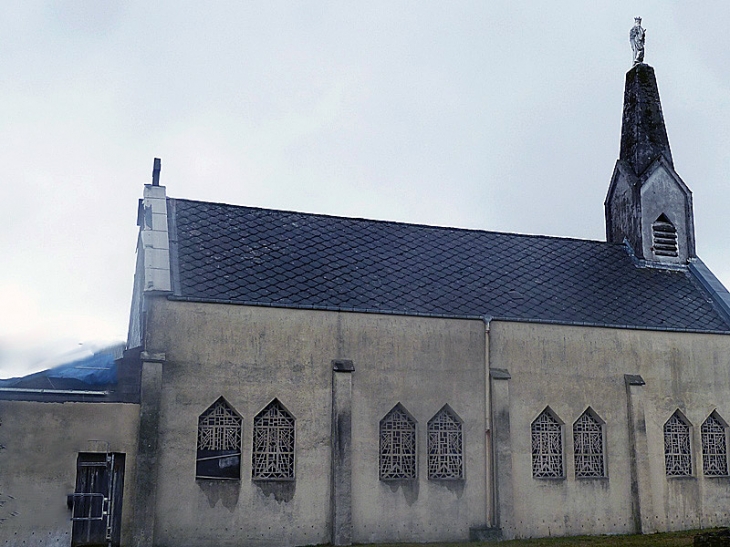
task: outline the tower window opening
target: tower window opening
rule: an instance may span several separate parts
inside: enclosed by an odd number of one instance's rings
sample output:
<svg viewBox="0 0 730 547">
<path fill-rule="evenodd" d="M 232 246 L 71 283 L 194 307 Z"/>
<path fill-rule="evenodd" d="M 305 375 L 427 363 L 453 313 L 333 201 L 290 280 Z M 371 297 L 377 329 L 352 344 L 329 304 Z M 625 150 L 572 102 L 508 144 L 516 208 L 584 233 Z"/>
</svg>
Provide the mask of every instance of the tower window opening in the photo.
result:
<svg viewBox="0 0 730 547">
<path fill-rule="evenodd" d="M 653 251 L 656 256 L 678 257 L 677 230 L 665 214 L 661 214 L 652 225 L 652 234 Z"/>
</svg>

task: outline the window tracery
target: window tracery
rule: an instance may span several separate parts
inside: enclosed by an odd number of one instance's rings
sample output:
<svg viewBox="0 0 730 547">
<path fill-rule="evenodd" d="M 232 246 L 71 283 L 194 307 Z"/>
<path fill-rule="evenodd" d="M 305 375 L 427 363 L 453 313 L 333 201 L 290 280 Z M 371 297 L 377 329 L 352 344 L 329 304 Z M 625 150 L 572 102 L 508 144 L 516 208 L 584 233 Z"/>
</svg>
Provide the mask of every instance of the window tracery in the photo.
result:
<svg viewBox="0 0 730 547">
<path fill-rule="evenodd" d="M 546 408 L 531 425 L 532 443 L 532 456 L 533 478 L 560 478 L 564 477 L 563 464 L 562 425 L 552 414 L 550 410 Z"/>
<path fill-rule="evenodd" d="M 254 418 L 252 464 L 252 476 L 254 480 L 290 480 L 295 478 L 295 419 L 278 400 L 276 398 Z"/>
<path fill-rule="evenodd" d="M 604 451 L 603 424 L 587 409 L 573 425 L 574 456 L 575 462 L 575 473 L 577 478 L 605 477 Z"/>
<path fill-rule="evenodd" d="M 448 406 L 444 406 L 428 423 L 428 479 L 460 479 L 464 478 L 462 423 Z"/>
<path fill-rule="evenodd" d="M 196 478 L 240 479 L 241 437 L 242 419 L 230 405 L 221 397 L 198 418 L 197 456 L 196 461 Z"/>
<path fill-rule="evenodd" d="M 380 458 L 380 480 L 416 479 L 416 423 L 399 403 L 381 420 L 379 428 L 380 438 L 379 448 Z"/>
<path fill-rule="evenodd" d="M 726 429 L 724 425 L 713 412 L 701 426 L 701 430 L 703 461 L 703 473 L 707 476 L 728 476 L 727 446 L 727 436 Z"/>
<path fill-rule="evenodd" d="M 665 467 L 667 476 L 690 476 L 692 473 L 691 460 L 690 427 L 680 416 L 676 411 L 664 426 Z"/>
</svg>

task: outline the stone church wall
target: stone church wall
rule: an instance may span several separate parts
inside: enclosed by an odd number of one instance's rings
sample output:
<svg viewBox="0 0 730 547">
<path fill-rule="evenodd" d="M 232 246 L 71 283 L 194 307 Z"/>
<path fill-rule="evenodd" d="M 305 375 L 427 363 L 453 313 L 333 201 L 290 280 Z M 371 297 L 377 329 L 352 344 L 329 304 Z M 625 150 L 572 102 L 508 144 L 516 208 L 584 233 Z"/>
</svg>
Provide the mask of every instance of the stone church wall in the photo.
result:
<svg viewBox="0 0 730 547">
<path fill-rule="evenodd" d="M 352 470 L 351 533 L 354 542 L 374 541 L 467 539 L 470 526 L 483 526 L 485 519 L 485 397 L 484 324 L 480 322 L 181 302 L 159 299 L 152 304 L 148 320 L 148 353 L 165 353 L 160 400 L 158 466 L 154 541 L 160 545 L 298 545 L 330 542 L 333 502 L 331 480 L 333 359 L 352 359 Z M 240 480 L 196 479 L 196 449 L 198 418 L 221 396 L 242 417 L 241 464 Z M 253 418 L 276 398 L 296 420 L 295 481 L 252 481 Z M 405 481 L 379 481 L 379 422 L 398 402 L 416 420 L 418 479 Z M 463 422 L 465 479 L 429 481 L 426 448 L 428 422 L 446 403 Z"/>
<path fill-rule="evenodd" d="M 485 324 L 481 321 L 467 321 L 375 315 L 343 315 L 343 329 L 346 333 L 345 342 L 356 357 L 353 396 L 353 504 L 354 542 L 433 541 L 466 540 L 469 536 L 469 527 L 481 527 L 486 523 L 485 464 Z M 401 403 L 417 422 L 417 481 L 386 481 L 378 479 L 378 424 L 397 403 Z M 429 479 L 427 445 L 428 423 L 446 403 L 463 422 L 464 480 Z"/>
<path fill-rule="evenodd" d="M 714 410 L 725 421 L 730 414 L 730 338 L 718 335 L 494 322 L 490 334 L 490 366 L 509 370 L 509 422 L 512 467 L 508 476 L 497 470 L 500 491 L 511 492 L 511 499 L 501 499 L 499 509 L 502 528 L 507 537 L 667 531 L 729 524 L 730 478 L 703 475 L 700 427 Z M 606 478 L 576 478 L 572 424 L 589 408 L 604 422 Z M 531 424 L 547 407 L 562 424 L 563 478 L 533 478 Z M 664 425 L 677 410 L 689 421 L 691 440 L 691 475 L 679 477 L 667 477 L 665 466 Z M 631 377 L 635 385 L 627 386 L 626 375 L 639 375 L 646 385 Z"/>
</svg>

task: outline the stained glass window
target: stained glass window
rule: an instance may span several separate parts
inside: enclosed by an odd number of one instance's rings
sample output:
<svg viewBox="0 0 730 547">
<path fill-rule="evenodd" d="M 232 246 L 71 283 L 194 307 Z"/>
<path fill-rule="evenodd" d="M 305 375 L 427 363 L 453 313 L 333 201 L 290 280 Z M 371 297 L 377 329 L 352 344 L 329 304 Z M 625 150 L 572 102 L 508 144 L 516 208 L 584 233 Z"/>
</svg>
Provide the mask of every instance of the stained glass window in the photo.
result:
<svg viewBox="0 0 730 547">
<path fill-rule="evenodd" d="M 196 468 L 196 477 L 201 478 L 240 479 L 241 437 L 242 419 L 228 403 L 221 397 L 199 417 Z"/>
<path fill-rule="evenodd" d="M 690 476 L 692 473 L 691 458 L 690 435 L 690 426 L 675 412 L 664 426 L 664 441 L 666 476 Z"/>
<path fill-rule="evenodd" d="M 295 478 L 295 419 L 281 403 L 275 399 L 254 418 L 252 466 L 252 476 L 254 480 L 290 480 Z"/>
<path fill-rule="evenodd" d="M 587 410 L 573 425 L 574 456 L 575 462 L 575 474 L 577 478 L 605 477 L 603 427 L 601 422 Z"/>
<path fill-rule="evenodd" d="M 547 408 L 538 417 L 532 424 L 531 428 L 532 440 L 532 456 L 533 478 L 563 478 L 563 458 L 562 425 Z"/>
<path fill-rule="evenodd" d="M 464 475 L 463 454 L 462 423 L 446 405 L 428 423 L 428 479 L 462 479 Z"/>
<path fill-rule="evenodd" d="M 379 429 L 380 433 L 380 444 L 379 448 L 380 458 L 380 480 L 411 479 L 416 478 L 416 423 L 399 403 L 381 420 Z"/>
<path fill-rule="evenodd" d="M 727 445 L 727 438 L 726 429 L 723 423 L 712 413 L 701 426 L 701 431 L 703 458 L 703 469 L 704 475 L 711 476 L 724 476 L 728 475 Z"/>
</svg>

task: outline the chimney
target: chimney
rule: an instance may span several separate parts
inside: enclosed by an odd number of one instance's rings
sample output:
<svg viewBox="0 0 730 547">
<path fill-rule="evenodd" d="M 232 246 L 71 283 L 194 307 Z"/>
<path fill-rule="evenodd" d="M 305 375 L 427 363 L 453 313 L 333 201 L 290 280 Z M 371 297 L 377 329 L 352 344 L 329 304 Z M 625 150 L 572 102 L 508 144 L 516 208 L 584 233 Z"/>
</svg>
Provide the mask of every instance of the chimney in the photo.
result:
<svg viewBox="0 0 730 547">
<path fill-rule="evenodd" d="M 161 169 L 161 158 L 154 158 L 152 176 L 152 186 L 159 186 L 159 181 Z"/>
</svg>

